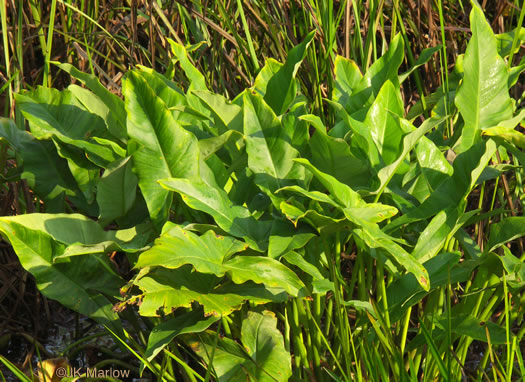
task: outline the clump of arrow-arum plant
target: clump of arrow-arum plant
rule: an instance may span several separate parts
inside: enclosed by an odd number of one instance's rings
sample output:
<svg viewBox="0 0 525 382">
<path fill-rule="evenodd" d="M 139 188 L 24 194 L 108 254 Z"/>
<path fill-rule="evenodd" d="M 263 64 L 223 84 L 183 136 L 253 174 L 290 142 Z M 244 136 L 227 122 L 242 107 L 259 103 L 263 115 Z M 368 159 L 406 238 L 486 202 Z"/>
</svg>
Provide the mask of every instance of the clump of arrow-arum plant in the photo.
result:
<svg viewBox="0 0 525 382">
<path fill-rule="evenodd" d="M 295 76 L 314 36 L 313 31 L 289 53 L 285 64 L 269 59 L 251 86 L 231 101 L 208 90 L 204 76 L 192 65 L 184 47 L 171 41 L 175 61 L 189 80 L 185 88 L 145 66 L 129 71 L 123 81 L 123 100 L 106 90 L 95 78 L 67 64 L 54 63 L 86 86 L 72 85 L 64 92 L 42 87 L 16 95 L 16 105 L 29 123 L 30 132 L 19 130 L 12 121 L 1 120 L 0 135 L 8 141 L 34 194 L 44 202 L 45 213 L 0 218 L 0 231 L 10 241 L 22 264 L 35 278 L 43 294 L 100 323 L 142 361 L 142 367 L 167 380 L 272 381 L 329 381 L 454 378 L 463 374 L 481 378 L 488 366 L 495 379 L 509 379 L 525 371 L 519 344 L 523 337 L 523 292 L 525 273 L 521 238 L 525 233 L 521 207 L 495 208 L 494 199 L 504 200 L 497 182 L 506 173 L 521 182 L 525 162 L 523 134 L 516 128 L 525 116 L 508 94 L 525 65 L 509 68 L 505 60 L 511 51 L 493 33 L 477 5 L 470 14 L 472 38 L 460 63 L 449 76 L 448 86 L 433 95 L 432 115 L 417 126 L 413 123 L 423 110 L 418 104 L 406 113 L 399 87 L 408 74 L 398 74 L 404 59 L 404 42 L 400 35 L 394 37 L 387 52 L 363 74 L 353 61 L 336 56 L 333 95 L 326 102 L 337 117 L 333 126 L 326 126 L 299 92 Z M 470 204 L 472 195 L 493 192 L 491 207 L 484 210 Z M 487 349 L 474 369 L 467 365 L 473 341 Z M 108 254 L 121 254 L 131 266 L 129 273 L 115 267 Z M 127 318 L 143 336 L 131 336 L 120 319 Z M 146 333 L 135 317 L 140 316 L 152 331 Z M 479 222 L 492 223 L 484 232 Z"/>
</svg>

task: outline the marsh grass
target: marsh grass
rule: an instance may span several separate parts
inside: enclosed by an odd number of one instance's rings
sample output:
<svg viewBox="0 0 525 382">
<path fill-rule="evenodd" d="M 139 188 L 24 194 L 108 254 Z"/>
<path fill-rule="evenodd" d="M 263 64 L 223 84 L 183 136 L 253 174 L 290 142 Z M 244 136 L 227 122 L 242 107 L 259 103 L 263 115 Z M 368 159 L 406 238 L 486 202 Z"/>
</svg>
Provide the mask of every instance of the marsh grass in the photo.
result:
<svg viewBox="0 0 525 382">
<path fill-rule="evenodd" d="M 199 2 L 111 1 L 77 1 L 55 0 L 43 1 L 1 0 L 3 50 L 2 54 L 3 82 L 11 84 L 5 91 L 11 99 L 13 91 L 43 83 L 60 88 L 65 87 L 70 79 L 48 63 L 52 60 L 69 63 L 100 78 L 102 82 L 117 91 L 124 72 L 140 63 L 163 72 L 173 73 L 176 80 L 184 80 L 179 71 L 170 67 L 171 54 L 166 38 L 170 37 L 183 45 L 196 47 L 195 64 L 215 91 L 233 97 L 250 84 L 268 57 L 283 62 L 287 52 L 296 45 L 313 29 L 317 29 L 317 36 L 299 76 L 304 94 L 314 101 L 315 107 L 330 113 L 321 100 L 333 91 L 332 74 L 335 53 L 351 58 L 365 71 L 384 52 L 396 32 L 401 32 L 406 44 L 407 68 L 413 66 L 417 55 L 427 47 L 443 45 L 443 54 L 413 72 L 406 86 L 405 96 L 419 98 L 436 89 L 443 81 L 439 74 L 447 75 L 458 54 L 463 52 L 468 38 L 468 12 L 470 5 L 460 1 L 333 1 L 250 2 L 236 1 Z M 520 24 L 520 5 L 518 0 L 503 2 L 483 2 L 485 14 L 496 33 L 508 31 Z M 4 103 L 4 116 L 13 111 L 12 102 Z"/>
</svg>

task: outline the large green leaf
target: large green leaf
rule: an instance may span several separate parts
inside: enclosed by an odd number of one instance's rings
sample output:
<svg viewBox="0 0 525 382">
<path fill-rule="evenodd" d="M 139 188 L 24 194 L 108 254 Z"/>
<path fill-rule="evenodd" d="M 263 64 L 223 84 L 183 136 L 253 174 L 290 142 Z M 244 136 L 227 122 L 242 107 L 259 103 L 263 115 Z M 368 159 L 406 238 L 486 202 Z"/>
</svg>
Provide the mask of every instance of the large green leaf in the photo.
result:
<svg viewBox="0 0 525 382">
<path fill-rule="evenodd" d="M 172 113 L 175 119 L 177 119 L 180 124 L 184 118 L 183 119 L 180 111 L 175 109 L 186 106 L 187 101 L 183 91 L 175 82 L 171 81 L 163 75 L 150 68 L 139 65 L 138 67 L 141 78 L 142 77 L 146 80 L 155 93 L 168 107 Z"/>
<path fill-rule="evenodd" d="M 193 64 L 188 56 L 186 49 L 181 45 L 177 43 L 170 39 L 167 39 L 171 46 L 172 51 L 180 65 L 183 70 L 190 81 L 190 85 L 189 90 L 207 90 L 205 79 L 204 75 L 200 73 L 196 67 Z"/>
<path fill-rule="evenodd" d="M 395 88 L 393 83 L 388 79 L 380 89 L 366 116 L 364 123 L 369 128 L 373 140 L 385 164 L 390 164 L 397 158 L 401 147 L 401 143 L 405 132 L 401 124 L 400 119 L 403 115 L 403 107 L 399 87 Z"/>
<path fill-rule="evenodd" d="M 58 155 L 62 158 L 66 159 L 68 164 L 69 169 L 78 186 L 83 193 L 88 203 L 92 203 L 95 197 L 96 186 L 100 177 L 100 168 L 86 158 L 85 153 L 81 150 L 73 146 L 67 145 L 55 138 L 52 140 L 55 145 Z"/>
<path fill-rule="evenodd" d="M 344 218 L 334 218 L 320 214 L 319 212 L 310 209 L 306 211 L 283 201 L 280 205 L 280 210 L 286 218 L 290 220 L 296 228 L 302 219 L 306 222 L 319 233 L 339 232 L 340 230 L 349 230 L 349 222 Z"/>
<path fill-rule="evenodd" d="M 136 280 L 135 283 L 142 291 L 142 299 L 140 304 L 139 313 L 144 316 L 158 316 L 168 314 L 179 307 L 190 308 L 194 300 L 203 306 L 205 315 L 219 316 L 224 316 L 229 314 L 233 311 L 239 309 L 245 299 L 235 294 L 223 294 L 213 291 L 208 287 L 202 285 L 208 280 L 202 278 L 207 275 L 192 274 L 189 282 L 190 276 L 181 274 L 183 270 L 187 274 L 186 268 L 174 270 L 170 270 L 159 268 Z"/>
<path fill-rule="evenodd" d="M 319 118 L 313 115 L 305 115 L 300 118 L 311 123 L 317 130 L 310 139 L 309 144 L 312 154 L 312 164 L 324 172 L 331 175 L 343 183 L 353 187 L 366 186 L 369 182 L 371 174 L 368 163 L 352 153 L 349 145 L 343 139 L 331 137 L 326 133 L 326 129 Z"/>
<path fill-rule="evenodd" d="M 507 336 L 508 334 L 505 328 L 491 321 L 485 321 L 470 314 L 468 314 L 455 316 L 450 318 L 450 325 L 452 333 L 458 336 L 467 336 L 479 341 L 488 342 L 487 331 L 489 332 L 490 338 L 490 342 L 493 344 L 507 344 Z M 438 327 L 442 327 L 446 331 L 448 319 L 445 317 L 440 318 Z M 511 342 L 513 336 L 511 331 L 509 335 Z"/>
<path fill-rule="evenodd" d="M 316 235 L 309 230 L 303 229 L 298 229 L 289 224 L 282 222 L 277 222 L 273 225 L 270 239 L 269 237 L 268 257 L 276 259 L 287 253 L 296 249 L 304 247 L 309 240 Z"/>
<path fill-rule="evenodd" d="M 518 53 L 521 47 L 520 46 L 525 40 L 525 27 L 519 26 L 517 28 L 509 32 L 497 34 L 495 36 L 497 45 L 498 53 L 501 57 L 505 58 L 509 56 L 512 50 L 513 43 L 516 33 L 518 34 L 517 38 L 517 42 L 514 53 Z"/>
<path fill-rule="evenodd" d="M 205 315 L 221 316 L 227 315 L 240 308 L 245 301 L 250 301 L 255 304 L 262 304 L 273 301 L 278 302 L 283 302 L 283 289 L 278 287 L 270 288 L 252 283 L 215 288 L 216 278 L 212 275 L 193 272 L 191 267 L 185 266 L 177 269 L 158 268 L 137 279 L 135 283 L 143 292 L 139 310 L 140 314 L 146 316 L 158 316 L 162 310 L 166 314 L 179 307 L 190 308 L 194 300 L 203 306 Z"/>
<path fill-rule="evenodd" d="M 91 113 L 98 116 L 103 119 L 109 132 L 114 138 L 114 139 L 124 143 L 127 141 L 127 134 L 125 128 L 125 113 L 123 121 L 116 121 L 117 117 L 101 99 L 89 90 L 74 84 L 70 84 L 67 88 L 84 107 L 87 110 Z M 122 99 L 118 98 L 123 108 L 124 110 L 124 104 Z M 116 96 L 110 93 L 112 96 Z"/>
<path fill-rule="evenodd" d="M 225 263 L 224 268 L 235 283 L 239 284 L 250 280 L 271 288 L 282 288 L 289 294 L 296 297 L 304 297 L 306 294 L 305 286 L 295 273 L 281 263 L 274 259 L 268 257 L 250 256 L 237 256 Z"/>
<path fill-rule="evenodd" d="M 411 209 L 404 215 L 396 219 L 387 226 L 387 231 L 393 230 L 398 227 L 409 222 L 413 222 L 431 217 L 435 215 L 440 211 L 453 207 L 458 207 L 464 200 L 476 184 L 479 177 L 496 151 L 496 144 L 491 139 L 472 146 L 469 150 L 458 155 L 453 164 L 454 172 L 452 176 L 445 179 L 433 193 L 420 205 Z"/>
<path fill-rule="evenodd" d="M 259 72 L 256 77 L 252 89 L 258 93 L 263 96 L 266 94 L 268 83 L 273 76 L 282 68 L 283 64 L 272 58 L 268 58 L 265 62 L 265 64 Z"/>
<path fill-rule="evenodd" d="M 192 91 L 201 100 L 212 113 L 215 124 L 219 127 L 219 132 L 224 132 L 228 130 L 233 130 L 243 132 L 242 121 L 243 116 L 241 107 L 235 104 L 228 102 L 223 96 L 206 91 Z"/>
<path fill-rule="evenodd" d="M 394 242 L 393 238 L 383 232 L 377 224 L 367 222 L 356 212 L 345 208 L 345 215 L 348 219 L 363 228 L 355 229 L 353 232 L 363 240 L 369 248 L 382 248 L 387 251 L 392 258 L 409 272 L 413 274 L 423 289 L 428 291 L 430 288 L 430 282 L 428 274 L 422 264 L 398 244 Z"/>
<path fill-rule="evenodd" d="M 105 137 L 107 132 L 104 120 L 97 115 L 87 111 L 69 90 L 59 91 L 55 89 L 37 87 L 34 91 L 16 94 L 17 105 L 30 124 L 31 133 L 38 139 L 49 139 L 53 137 L 66 144 L 72 145 L 85 151 L 88 158 L 98 165 L 111 162 L 119 158 L 118 154 L 108 147 L 98 144 L 91 139 L 95 137 Z"/>
<path fill-rule="evenodd" d="M 138 67 L 140 75 L 148 84 L 155 94 L 165 103 L 175 120 L 183 127 L 195 134 L 202 134 L 203 130 L 202 121 L 207 121 L 208 117 L 207 110 L 201 105 L 201 101 L 191 93 L 185 95 L 182 89 L 174 82 L 170 80 L 163 75 L 149 68 L 139 65 Z"/>
<path fill-rule="evenodd" d="M 429 275 L 432 290 L 448 284 L 466 281 L 470 277 L 475 265 L 472 261 L 464 262 L 460 264 L 460 253 L 442 252 L 425 262 L 424 265 Z M 423 299 L 429 293 L 419 286 L 413 274 L 406 274 L 389 285 L 387 289 L 387 297 L 391 319 L 398 321 L 407 309 Z"/>
<path fill-rule="evenodd" d="M 256 365 L 258 371 L 255 375 L 255 379 L 259 381 L 270 380 L 268 374 L 272 376 L 274 380 L 285 381 L 291 376 L 291 356 L 285 349 L 282 335 L 277 328 L 277 318 L 270 312 L 266 311 L 261 314 L 254 312 L 248 312 L 247 318 L 243 321 L 241 331 L 241 339 L 244 347 Z"/>
<path fill-rule="evenodd" d="M 355 61 L 346 58 L 342 56 L 336 55 L 334 66 L 335 86 L 332 99 L 344 106 L 345 106 L 354 90 L 358 85 L 362 77 L 362 75 Z"/>
<path fill-rule="evenodd" d="M 173 178 L 160 180 L 159 183 L 168 190 L 175 191 L 181 194 L 184 202 L 190 207 L 210 214 L 214 219 L 218 226 L 233 236 L 244 238 L 253 249 L 264 251 L 267 247 L 267 240 L 272 223 L 271 221 L 257 221 L 251 214 L 247 208 L 233 204 L 224 190 L 209 186 L 203 182 L 193 181 L 186 179 L 178 179 Z"/>
<path fill-rule="evenodd" d="M 5 217 L 6 220 L 15 222 L 29 230 L 38 231 L 49 235 L 56 241 L 66 245 L 63 252 L 56 251 L 53 258 L 53 262 L 57 262 L 59 258 L 67 257 L 71 246 L 96 246 L 96 248 L 106 247 L 110 245 L 117 245 L 120 250 L 129 248 L 131 251 L 135 247 L 142 248 L 148 238 L 144 237 L 150 234 L 147 225 L 121 230 L 104 230 L 99 223 L 80 214 L 69 214 L 57 213 L 53 214 L 45 213 L 35 213 L 9 217 Z M 104 252 L 104 249 L 99 251 L 90 251 L 84 253 L 96 253 Z M 81 253 L 75 252 L 75 255 Z"/>
<path fill-rule="evenodd" d="M 33 213 L 6 218 L 19 224 L 26 229 L 36 231 L 50 236 L 55 241 L 64 245 L 63 251 L 55 251 L 51 259 L 53 263 L 62 263 L 70 261 L 68 258 L 86 254 L 96 254 L 114 251 L 134 252 L 143 251 L 151 233 L 151 226 L 147 224 L 141 224 L 129 229 L 105 231 L 98 223 L 80 214 L 59 214 Z"/>
<path fill-rule="evenodd" d="M 398 210 L 392 206 L 379 203 L 367 203 L 362 200 L 358 200 L 355 206 L 348 207 L 355 211 L 359 210 L 359 214 L 364 220 L 375 223 L 388 219 L 397 214 Z M 329 196 L 322 192 L 316 191 L 307 191 L 298 186 L 292 186 L 288 187 L 284 187 L 278 191 L 289 191 L 294 192 L 321 203 L 325 203 L 340 209 L 345 206 L 336 202 Z M 320 173 L 320 176 L 328 174 Z M 340 188 L 344 190 L 344 186 Z"/>
<path fill-rule="evenodd" d="M 105 223 L 111 222 L 113 219 L 125 216 L 127 212 L 131 209 L 136 200 L 137 184 L 137 177 L 132 171 L 132 163 L 129 156 L 111 164 L 105 171 L 98 184 L 97 196 L 96 196 L 100 211 L 99 219 Z"/>
<path fill-rule="evenodd" d="M 112 309 L 113 305 L 101 293 L 112 296 L 118 296 L 120 287 L 125 283 L 111 268 L 107 255 L 95 255 L 70 258 L 60 263 L 54 263 L 54 258 L 64 252 L 67 245 L 47 233 L 46 223 L 51 219 L 55 219 L 54 215 L 46 215 L 49 219 L 43 218 L 38 214 L 0 218 L 0 231 L 9 240 L 23 267 L 35 277 L 39 289 L 47 297 L 58 301 L 69 308 L 94 319 L 103 325 L 107 326 L 117 333 L 122 333 L 122 327 L 117 315 Z M 71 241 L 70 235 L 77 233 L 77 240 L 83 236 L 82 232 L 74 232 L 76 227 L 58 223 L 50 231 L 64 240 Z M 88 228 L 86 232 L 88 237 L 93 233 Z M 62 232 L 59 228 L 69 228 L 67 232 Z"/>
<path fill-rule="evenodd" d="M 508 274 L 506 277 L 508 283 L 511 288 L 522 288 L 525 284 L 525 263 L 517 257 L 513 255 L 510 249 L 503 245 L 504 256 L 498 257 L 501 261 L 504 267 Z"/>
<path fill-rule="evenodd" d="M 354 207 L 363 203 L 361 196 L 355 191 L 347 185 L 342 183 L 332 176 L 321 171 L 314 166 L 306 159 L 303 158 L 299 158 L 294 160 L 303 166 L 313 173 L 313 174 L 332 196 L 333 199 L 342 206 L 347 207 Z"/>
<path fill-rule="evenodd" d="M 294 165 L 293 159 L 299 156 L 298 151 L 292 147 L 290 139 L 281 125 L 280 121 L 260 95 L 245 93 L 244 100 L 244 131 L 246 142 L 246 150 L 248 154 L 248 166 L 254 172 L 256 183 L 264 189 L 270 195 L 285 184 L 285 179 L 289 177 L 298 178 L 304 176 L 300 168 Z"/>
<path fill-rule="evenodd" d="M 301 153 L 304 153 L 310 138 L 308 127 L 308 123 L 301 117 L 307 114 L 309 106 L 306 101 L 306 98 L 298 97 L 292 105 L 287 113 L 282 116 L 281 120 L 282 126 L 291 141 L 291 145 Z"/>
<path fill-rule="evenodd" d="M 508 88 L 508 79 L 509 73 L 505 61 L 498 55 L 496 40 L 488 22 L 487 22 L 479 5 L 474 4 L 470 15 L 470 23 L 472 31 L 472 37 L 467 46 L 464 58 L 464 76 L 455 99 L 455 103 L 463 118 L 464 122 L 461 138 L 461 142 L 458 148 L 459 151 L 465 151 L 473 145 L 481 140 L 481 130 L 496 125 L 500 122 L 511 118 L 513 110 Z"/>
<path fill-rule="evenodd" d="M 171 318 L 156 325 L 151 331 L 148 340 L 148 344 L 144 356 L 150 362 L 154 357 L 175 338 L 180 335 L 190 333 L 198 333 L 203 331 L 221 318 L 218 316 L 203 317 L 202 311 L 197 310 L 193 310 L 179 316 Z"/>
<path fill-rule="evenodd" d="M 251 370 L 255 367 L 243 348 L 235 341 L 226 337 L 220 337 L 218 333 L 211 331 L 207 331 L 202 334 L 183 336 L 183 339 L 190 348 L 207 363 L 209 368 L 212 368 L 212 374 L 217 376 L 216 380 L 220 382 L 239 382 L 254 381 L 254 379 L 250 379 L 249 375 L 254 374 Z M 213 359 L 210 358 L 213 353 Z"/>
<path fill-rule="evenodd" d="M 412 65 L 408 71 L 400 75 L 399 76 L 399 82 L 402 83 L 409 77 L 411 73 L 415 71 L 420 67 L 424 65 L 431 59 L 434 54 L 442 48 L 442 45 L 437 45 L 437 46 L 426 48 L 422 50 L 416 62 Z"/>
<path fill-rule="evenodd" d="M 525 236 L 525 217 L 521 216 L 517 216 L 515 217 L 508 217 L 497 223 L 490 225 L 490 230 L 489 241 L 487 245 L 488 252 L 493 251 L 498 247 L 510 241 L 520 237 Z"/>
<path fill-rule="evenodd" d="M 496 126 L 484 130 L 483 133 L 485 135 L 504 139 L 506 141 L 513 144 L 517 147 L 521 149 L 525 149 L 525 134 L 513 128 L 509 128 L 500 126 Z"/>
<path fill-rule="evenodd" d="M 509 73 L 509 88 L 512 88 L 518 81 L 521 75 L 525 70 L 525 56 L 523 56 L 518 65 L 510 68 Z"/>
<path fill-rule="evenodd" d="M 142 268 L 148 266 L 162 266 L 168 268 L 178 268 L 186 264 L 191 264 L 198 272 L 205 273 L 211 273 L 220 276 L 224 275 L 224 271 L 223 264 L 230 256 L 247 248 L 246 244 L 231 237 L 226 237 L 217 235 L 212 231 L 208 231 L 200 237 L 192 232 L 172 223 L 168 222 L 164 228 L 163 233 L 155 242 L 151 249 L 141 254 L 135 268 Z"/>
<path fill-rule="evenodd" d="M 127 138 L 126 129 L 126 112 L 124 102 L 117 96 L 105 88 L 99 81 L 95 75 L 84 73 L 80 71 L 70 64 L 53 62 L 57 66 L 82 82 L 105 104 L 106 109 L 99 108 L 101 109 L 92 110 L 84 101 L 84 99 L 79 99 L 87 109 L 103 118 L 106 122 L 109 131 L 116 137 L 125 142 Z M 88 102 L 95 102 L 91 100 Z M 79 98 L 76 93 L 77 98 Z"/>
<path fill-rule="evenodd" d="M 502 345 L 507 343 L 507 334 L 505 328 L 491 321 L 485 321 L 468 313 L 462 313 L 448 317 L 444 314 L 438 317 L 432 317 L 432 322 L 434 322 L 436 327 L 432 333 L 432 337 L 436 342 L 446 340 L 449 330 L 449 322 L 450 324 L 450 331 L 453 336 L 464 337 L 469 337 L 475 340 L 486 342 L 488 341 L 487 332 L 490 337 L 490 343 L 495 344 Z M 407 347 L 407 350 L 412 350 L 425 344 L 422 333 L 413 338 Z M 510 336 L 512 341 L 512 333 Z"/>
<path fill-rule="evenodd" d="M 307 261 L 303 256 L 298 253 L 294 251 L 291 251 L 283 256 L 288 263 L 295 265 L 303 271 L 313 277 L 314 280 L 323 281 L 329 281 L 321 272 L 319 268 Z"/>
<path fill-rule="evenodd" d="M 301 290 L 304 286 L 294 273 L 278 261 L 268 257 L 248 256 L 238 256 L 230 258 L 233 254 L 246 249 L 246 245 L 230 237 L 217 236 L 214 232 L 209 231 L 203 235 L 199 236 L 176 225 L 169 224 L 162 236 L 156 240 L 154 246 L 139 257 L 136 268 L 151 266 L 161 266 L 167 268 L 179 268 L 184 265 L 191 264 L 197 272 L 217 275 L 221 277 L 227 274 L 235 283 L 240 284 L 248 281 L 252 281 L 270 287 L 279 287 L 294 296 L 304 293 Z"/>
<path fill-rule="evenodd" d="M 356 149 L 362 151 L 361 158 L 367 158 L 373 169 L 379 165 L 383 165 L 381 156 L 372 136 L 369 126 L 349 115 L 343 106 L 335 102 L 328 101 L 331 106 L 335 109 L 341 119 L 343 124 L 351 131 L 351 145 L 352 149 Z"/>
<path fill-rule="evenodd" d="M 383 85 L 387 80 L 391 81 L 395 88 L 399 88 L 398 70 L 404 58 L 404 46 L 403 39 L 400 34 L 397 34 L 392 41 L 388 51 L 371 65 L 353 91 L 349 101 L 345 108 L 349 114 L 370 106 Z"/>
<path fill-rule="evenodd" d="M 234 141 L 239 140 L 243 135 L 235 130 L 227 130 L 224 134 L 214 137 L 199 140 L 199 146 L 201 154 L 204 159 L 208 159 L 218 150 L 229 143 L 230 141 Z"/>
<path fill-rule="evenodd" d="M 312 30 L 299 45 L 290 50 L 286 61 L 270 79 L 267 84 L 264 99 L 265 101 L 277 115 L 282 115 L 289 107 L 295 98 L 297 87 L 295 76 L 300 65 L 306 55 L 307 49 L 314 37 L 316 32 Z"/>
<path fill-rule="evenodd" d="M 431 191 L 434 191 L 447 177 L 452 175 L 453 171 L 452 167 L 443 154 L 433 142 L 428 137 L 422 137 L 415 146 L 415 150 L 417 161 L 421 169 L 421 174 L 425 179 Z"/>
<path fill-rule="evenodd" d="M 378 177 L 380 181 L 380 186 L 376 192 L 381 194 L 390 181 L 392 177 L 398 170 L 402 164 L 403 161 L 408 154 L 424 136 L 429 131 L 434 127 L 443 121 L 443 119 L 437 119 L 433 118 L 425 121 L 420 127 L 405 135 L 402 140 L 402 150 L 399 156 L 390 164 L 382 168 L 378 172 Z M 407 129 L 413 127 L 409 122 L 403 119 L 399 119 L 400 125 L 404 124 L 408 125 Z"/>
<path fill-rule="evenodd" d="M 392 216 L 398 211 L 394 207 L 386 206 L 376 203 L 369 205 L 354 191 L 349 187 L 341 183 L 329 175 L 321 172 L 304 159 L 295 160 L 310 170 L 314 175 L 330 193 L 334 199 L 338 202 L 346 218 L 358 227 L 352 231 L 357 235 L 371 248 L 383 248 L 401 265 L 416 276 L 417 280 L 424 289 L 428 291 L 429 285 L 428 275 L 424 267 L 405 250 L 400 246 L 394 242 L 393 238 L 383 232 L 375 222 Z M 301 191 L 296 186 L 294 190 Z M 318 193 L 319 197 L 324 194 Z"/>
<path fill-rule="evenodd" d="M 442 248 L 448 237 L 452 236 L 458 217 L 458 210 L 453 208 L 441 211 L 436 214 L 427 226 L 420 234 L 417 242 L 412 254 L 412 256 L 422 262 L 426 261 L 435 256 Z"/>
<path fill-rule="evenodd" d="M 78 206 L 86 206 L 87 202 L 82 194 L 70 172 L 66 161 L 58 156 L 54 144 L 51 142 L 37 140 L 30 134 L 17 128 L 13 121 L 1 118 L 0 121 L 0 137 L 5 138 L 15 150 L 23 158 L 23 169 L 22 178 L 27 180 L 28 184 L 37 195 L 46 202 L 46 211 L 53 212 L 60 212 L 64 211 L 65 195 Z"/>
<path fill-rule="evenodd" d="M 63 258 L 88 254 L 105 253 L 109 253 L 116 251 L 131 253 L 141 252 L 149 248 L 148 243 L 151 242 L 150 236 L 154 230 L 150 222 L 146 222 L 137 225 L 131 228 L 113 231 L 104 231 L 104 235 L 97 235 L 98 239 L 93 239 L 94 243 L 88 242 L 85 240 L 68 245 L 63 254 L 55 257 L 55 261 L 58 262 Z"/>
<path fill-rule="evenodd" d="M 208 136 L 208 130 L 214 130 L 209 125 L 210 112 L 203 106 L 202 101 L 191 92 L 185 95 L 179 85 L 152 69 L 138 65 L 140 75 L 148 84 L 155 94 L 165 103 L 172 115 L 178 124 L 194 134 L 198 139 L 202 138 L 202 135 Z M 214 131 L 213 135 L 217 134 Z"/>
<path fill-rule="evenodd" d="M 222 382 L 244 382 L 248 381 L 273 382 L 281 382 L 288 381 L 291 376 L 291 358 L 289 353 L 285 350 L 282 335 L 276 327 L 277 319 L 269 312 L 260 313 L 248 312 L 248 316 L 243 322 L 241 332 L 241 338 L 244 348 L 232 340 L 225 338 L 217 339 L 217 335 L 210 332 L 206 332 L 200 335 L 193 335 L 187 338 L 187 342 L 193 350 L 209 364 L 217 374 L 218 380 Z M 215 354 L 211 361 L 211 354 Z"/>
<path fill-rule="evenodd" d="M 133 155 L 134 169 L 138 177 L 138 183 L 148 207 L 152 221 L 160 228 L 167 219 L 172 198 L 171 194 L 156 182 L 160 179 L 174 177 L 193 179 L 199 177 L 199 168 L 200 162 L 198 142 L 194 135 L 181 127 L 173 117 L 166 105 L 155 93 L 138 71 L 129 71 L 123 84 L 123 89 L 128 115 L 128 135 L 141 146 Z"/>
</svg>

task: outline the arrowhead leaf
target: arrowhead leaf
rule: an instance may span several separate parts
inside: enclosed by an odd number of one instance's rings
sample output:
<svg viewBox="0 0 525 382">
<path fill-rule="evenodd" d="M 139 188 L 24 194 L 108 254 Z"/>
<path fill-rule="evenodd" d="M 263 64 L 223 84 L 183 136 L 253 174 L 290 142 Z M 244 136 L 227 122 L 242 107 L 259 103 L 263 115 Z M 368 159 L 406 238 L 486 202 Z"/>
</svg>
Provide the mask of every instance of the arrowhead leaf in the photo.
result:
<svg viewBox="0 0 525 382">
<path fill-rule="evenodd" d="M 244 238 L 252 248 L 263 252 L 267 247 L 267 240 L 272 223 L 269 221 L 259 221 L 255 219 L 247 208 L 233 204 L 224 190 L 210 186 L 201 181 L 191 181 L 187 179 L 180 179 L 173 178 L 169 179 L 163 179 L 158 182 L 168 190 L 177 192 L 181 195 L 184 202 L 190 207 L 210 214 L 214 219 L 218 226 L 233 236 Z"/>
<path fill-rule="evenodd" d="M 479 6 L 474 4 L 470 16 L 470 21 L 472 32 L 472 37 L 467 46 L 464 58 L 464 76 L 455 99 L 455 103 L 463 118 L 464 124 L 461 136 L 461 142 L 457 150 L 463 152 L 481 140 L 481 131 L 486 128 L 494 126 L 500 122 L 511 118 L 513 113 L 512 102 L 509 95 L 508 82 L 509 73 L 505 61 L 498 55 L 496 39 Z"/>
<path fill-rule="evenodd" d="M 134 169 L 138 177 L 138 183 L 148 207 L 153 222 L 160 228 L 167 219 L 172 198 L 171 194 L 156 182 L 160 179 L 173 177 L 184 178 L 198 178 L 200 161 L 198 142 L 195 136 L 180 126 L 174 118 L 164 102 L 157 96 L 139 71 L 131 70 L 127 75 L 123 85 L 123 89 L 128 117 L 128 134 L 140 147 L 133 155 L 133 161 Z"/>
</svg>

